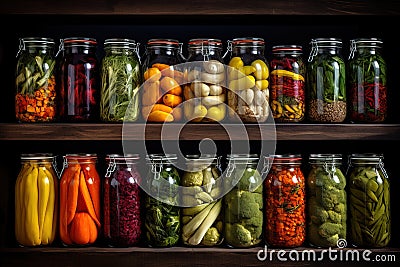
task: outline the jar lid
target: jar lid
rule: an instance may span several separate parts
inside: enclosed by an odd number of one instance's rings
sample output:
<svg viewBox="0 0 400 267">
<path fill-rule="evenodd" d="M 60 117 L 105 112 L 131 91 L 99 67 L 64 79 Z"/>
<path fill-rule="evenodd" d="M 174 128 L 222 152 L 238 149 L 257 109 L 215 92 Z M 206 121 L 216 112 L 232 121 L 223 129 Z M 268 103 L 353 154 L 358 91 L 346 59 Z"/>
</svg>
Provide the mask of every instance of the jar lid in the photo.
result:
<svg viewBox="0 0 400 267">
<path fill-rule="evenodd" d="M 264 46 L 265 44 L 265 42 L 263 38 L 249 37 L 245 37 L 241 38 L 234 38 L 232 41 L 232 45 L 235 46 Z"/>
<path fill-rule="evenodd" d="M 106 155 L 105 159 L 109 161 L 111 160 L 124 161 L 139 160 L 140 158 L 139 154 L 109 154 L 107 155 Z"/>
<path fill-rule="evenodd" d="M 147 45 L 153 47 L 166 47 L 179 48 L 179 41 L 175 39 L 151 39 L 147 41 Z"/>
<path fill-rule="evenodd" d="M 358 38 L 350 40 L 350 43 L 356 46 L 357 47 L 375 47 L 381 48 L 383 43 L 383 42 L 381 39 L 377 38 Z"/>
<path fill-rule="evenodd" d="M 310 154 L 309 159 L 311 164 L 314 163 L 321 163 L 321 161 L 328 163 L 341 163 L 343 158 L 342 154 Z"/>
<path fill-rule="evenodd" d="M 342 46 L 342 40 L 339 38 L 316 38 L 311 40 L 310 44 L 315 45 L 319 47 L 326 47 L 337 48 L 337 47 L 341 48 Z"/>
<path fill-rule="evenodd" d="M 106 39 L 104 42 L 104 47 L 110 47 L 110 46 L 119 48 L 136 49 L 137 43 L 136 45 L 136 41 L 131 39 L 115 38 L 109 38 L 111 39 Z"/>
<path fill-rule="evenodd" d="M 36 47 L 51 47 L 55 45 L 55 43 L 54 39 L 50 38 L 40 37 L 23 37 L 25 38 L 20 38 L 20 42 L 23 46 Z M 21 48 L 24 49 L 24 48 L 25 47 Z"/>
<path fill-rule="evenodd" d="M 247 161 L 258 161 L 259 159 L 259 158 L 258 154 L 228 154 L 227 157 L 228 160 Z"/>
<path fill-rule="evenodd" d="M 200 154 L 188 154 L 190 155 L 185 155 L 186 159 L 186 160 L 191 161 L 198 162 L 207 161 L 207 163 L 211 159 L 215 160 L 219 158 L 218 157 L 214 155 L 208 154 L 198 155 Z"/>
<path fill-rule="evenodd" d="M 62 40 L 64 47 L 83 47 L 87 46 L 88 47 L 92 47 L 97 45 L 97 43 L 96 39 L 92 38 L 82 37 L 69 37 Z"/>
<path fill-rule="evenodd" d="M 30 153 L 24 154 L 26 153 L 22 154 L 21 155 L 21 160 L 51 160 L 55 158 L 56 157 L 52 155 L 54 154 L 48 153 Z"/>
<path fill-rule="evenodd" d="M 219 39 L 200 38 L 199 38 L 193 38 L 195 39 L 190 39 L 188 43 L 189 47 L 189 48 L 196 47 L 209 46 L 213 46 L 222 47 L 222 41 Z"/>
<path fill-rule="evenodd" d="M 358 161 L 362 162 L 366 161 L 367 162 L 375 162 L 383 160 L 383 154 L 377 153 L 356 153 L 350 155 L 350 160 L 354 161 Z"/>
<path fill-rule="evenodd" d="M 148 163 L 163 163 L 175 161 L 177 160 L 177 155 L 175 154 L 150 154 L 146 156 L 146 161 L 147 159 Z"/>
<path fill-rule="evenodd" d="M 74 160 L 83 159 L 97 159 L 97 154 L 83 153 L 78 153 L 74 154 L 67 154 L 64 156 L 68 159 L 76 159 Z"/>
<path fill-rule="evenodd" d="M 275 53 L 283 53 L 288 52 L 301 54 L 302 52 L 302 46 L 298 45 L 277 45 L 272 47 L 272 52 Z"/>
<path fill-rule="evenodd" d="M 269 155 L 265 157 L 273 160 L 272 164 L 296 164 L 301 163 L 302 157 L 300 154 L 277 154 L 273 155 Z"/>
</svg>

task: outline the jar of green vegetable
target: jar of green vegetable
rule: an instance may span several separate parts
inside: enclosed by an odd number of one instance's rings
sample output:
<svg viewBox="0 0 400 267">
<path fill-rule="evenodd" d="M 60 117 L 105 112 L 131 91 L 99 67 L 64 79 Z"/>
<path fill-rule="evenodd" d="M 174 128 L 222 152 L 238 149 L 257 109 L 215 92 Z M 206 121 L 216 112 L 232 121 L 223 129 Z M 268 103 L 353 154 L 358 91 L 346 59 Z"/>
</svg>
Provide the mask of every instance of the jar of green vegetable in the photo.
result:
<svg viewBox="0 0 400 267">
<path fill-rule="evenodd" d="M 222 57 L 222 42 L 218 39 L 205 39 L 197 38 L 189 40 L 188 45 L 189 56 L 187 60 L 189 62 L 187 70 L 187 79 L 188 84 L 184 86 L 184 111 L 186 119 L 193 122 L 216 122 L 221 121 L 225 118 L 226 110 L 225 99 L 226 101 L 226 90 L 225 86 L 226 72 Z"/>
<path fill-rule="evenodd" d="M 224 213 L 225 211 L 224 234 L 225 242 L 227 246 L 237 248 L 252 247 L 260 244 L 263 239 L 263 224 L 264 220 L 263 205 L 263 191 L 262 178 L 259 171 L 257 170 L 257 166 L 259 159 L 258 155 L 254 154 L 238 155 L 240 154 L 233 154 L 227 156 L 228 162 L 228 166 L 225 172 L 227 176 L 223 178 L 226 180 L 225 187 L 232 188 L 224 197 Z"/>
<path fill-rule="evenodd" d="M 19 50 L 17 54 L 17 60 L 15 82 L 16 87 L 15 106 L 16 118 L 18 122 L 51 122 L 56 120 L 56 91 L 55 62 L 54 47 L 55 43 L 53 39 L 49 38 L 35 37 L 28 37 L 26 38 L 20 38 Z"/>
<path fill-rule="evenodd" d="M 111 39 L 105 39 L 104 46 L 105 55 L 102 60 L 101 68 L 100 115 L 101 120 L 105 122 L 133 122 L 137 120 L 139 112 L 139 96 L 138 92 L 141 84 L 140 63 L 138 50 L 140 44 L 130 39 L 124 39 L 115 38 Z"/>
<path fill-rule="evenodd" d="M 227 85 L 228 93 L 227 91 L 229 110 L 229 117 L 231 121 L 241 121 L 245 123 L 249 123 L 264 122 L 268 119 L 269 113 L 269 64 L 265 56 L 265 42 L 263 38 L 252 37 L 246 38 L 235 38 L 228 43 L 228 50 L 231 50 L 231 57 L 228 64 L 229 66 L 227 73 L 228 79 Z"/>
<path fill-rule="evenodd" d="M 382 154 L 352 154 L 349 159 L 349 166 L 347 174 L 349 181 L 349 220 L 351 243 L 357 247 L 368 247 L 373 248 L 380 247 L 384 247 L 388 245 L 391 239 L 391 218 L 390 195 L 390 185 L 389 178 L 386 171 L 385 171 Z"/>
<path fill-rule="evenodd" d="M 347 210 L 346 179 L 341 170 L 342 166 L 342 154 L 311 154 L 309 157 L 309 171 L 306 184 L 307 184 L 307 234 L 309 244 L 314 247 L 337 247 L 339 240 L 345 240 L 347 235 Z"/>
<path fill-rule="evenodd" d="M 148 245 L 152 247 L 170 247 L 178 244 L 181 234 L 181 229 L 180 208 L 178 205 L 179 200 L 178 187 L 180 184 L 180 175 L 174 165 L 178 157 L 173 154 L 149 154 L 146 159 L 149 169 L 146 181 L 148 185 L 145 185 L 146 190 L 145 205 L 145 239 Z"/>
<path fill-rule="evenodd" d="M 182 238 L 183 244 L 190 246 L 215 246 L 221 244 L 223 240 L 222 198 L 220 198 L 222 188 L 220 176 L 221 176 L 221 162 L 220 157 L 216 157 L 209 155 L 186 155 L 186 169 L 183 173 L 181 183 L 184 187 L 182 193 L 182 203 L 184 207 L 182 209 Z"/>
<path fill-rule="evenodd" d="M 386 63 L 381 52 L 383 41 L 377 38 L 360 38 L 351 40 L 350 53 L 348 65 L 348 70 L 349 106 L 349 119 L 353 122 L 383 122 L 387 116 L 387 98 L 386 75 L 387 72 Z"/>
<path fill-rule="evenodd" d="M 338 123 L 343 122 L 346 118 L 347 111 L 346 92 L 346 77 L 345 62 L 341 54 L 342 44 L 341 39 L 335 38 L 317 38 L 311 40 L 311 52 L 308 59 L 307 74 L 307 90 L 308 102 L 307 109 L 308 118 L 311 122 L 332 123 Z"/>
</svg>

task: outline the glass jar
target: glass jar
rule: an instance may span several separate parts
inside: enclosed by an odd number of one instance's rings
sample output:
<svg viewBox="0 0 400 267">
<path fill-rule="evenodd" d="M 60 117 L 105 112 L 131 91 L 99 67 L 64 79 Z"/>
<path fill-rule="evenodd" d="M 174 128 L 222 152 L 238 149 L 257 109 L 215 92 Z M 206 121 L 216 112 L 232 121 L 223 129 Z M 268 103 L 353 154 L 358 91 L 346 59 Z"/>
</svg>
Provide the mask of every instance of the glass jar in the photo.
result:
<svg viewBox="0 0 400 267">
<path fill-rule="evenodd" d="M 186 155 L 186 170 L 182 173 L 181 185 L 185 187 L 182 191 L 182 205 L 184 206 L 181 211 L 182 215 L 182 238 L 183 244 L 190 246 L 205 246 L 209 247 L 221 244 L 223 240 L 223 225 L 222 202 L 222 198 L 218 199 L 222 188 L 218 182 L 222 172 L 220 164 L 220 157 L 215 157 L 208 155 Z M 201 220 L 206 224 L 201 227 Z M 206 216 L 203 214 L 209 214 Z"/>
<path fill-rule="evenodd" d="M 59 230 L 61 241 L 65 246 L 81 246 L 92 245 L 97 241 L 101 227 L 100 206 L 101 181 L 96 168 L 97 154 L 68 154 L 64 156 L 63 170 L 60 181 L 60 199 Z"/>
<path fill-rule="evenodd" d="M 307 179 L 307 204 L 308 208 L 307 213 L 307 234 L 309 244 L 314 247 L 335 247 L 339 244 L 338 241 L 346 239 L 347 229 L 347 207 L 346 184 L 346 179 L 341 170 L 342 166 L 342 154 L 310 154 L 309 161 L 310 170 Z"/>
<path fill-rule="evenodd" d="M 350 53 L 348 65 L 349 67 L 348 76 L 349 100 L 348 98 L 349 118 L 351 122 L 361 122 L 372 123 L 385 121 L 387 114 L 387 97 L 386 76 L 387 70 L 386 63 L 382 55 L 381 49 L 383 43 L 380 39 L 374 38 L 360 38 L 351 40 Z"/>
<path fill-rule="evenodd" d="M 102 60 L 101 69 L 100 115 L 101 120 L 105 122 L 133 122 L 138 119 L 139 111 L 139 98 L 138 93 L 141 82 L 140 63 L 138 51 L 140 45 L 133 40 L 113 38 L 114 39 L 105 39 L 104 46 L 105 55 Z"/>
<path fill-rule="evenodd" d="M 341 39 L 335 38 L 319 38 L 311 40 L 311 52 L 308 59 L 307 72 L 307 87 L 308 103 L 307 108 L 308 119 L 312 122 L 316 122 L 339 123 L 345 120 L 347 111 L 346 92 L 346 77 L 345 63 L 341 54 L 342 44 Z"/>
<path fill-rule="evenodd" d="M 225 220 L 224 229 L 224 233 L 225 242 L 229 247 L 240 248 L 253 247 L 261 243 L 263 239 L 262 235 L 264 218 L 263 207 L 263 191 L 262 178 L 257 168 L 259 157 L 255 154 L 244 155 L 232 154 L 227 157 L 228 161 L 228 165 L 224 179 L 230 184 L 224 184 L 229 188 L 233 188 L 223 197 L 224 205 Z"/>
<path fill-rule="evenodd" d="M 180 176 L 178 171 L 174 165 L 177 159 L 176 155 L 172 154 L 149 154 L 146 159 L 149 166 L 149 171 L 146 179 L 147 183 L 146 188 L 147 188 L 145 200 L 145 238 L 149 247 L 171 247 L 177 245 L 180 239 L 181 233 L 181 226 L 180 209 L 178 205 L 179 198 L 178 191 L 178 187 L 180 184 Z"/>
<path fill-rule="evenodd" d="M 270 64 L 271 69 L 270 80 L 271 95 L 270 100 L 271 108 L 273 116 L 276 122 L 299 122 L 303 120 L 305 116 L 305 86 L 306 68 L 305 63 L 302 57 L 302 47 L 297 45 L 279 45 L 272 47 L 272 58 Z"/>
<path fill-rule="evenodd" d="M 172 39 L 148 39 L 143 65 L 143 79 L 144 83 L 142 87 L 141 99 L 143 120 L 150 122 L 176 122 L 181 120 L 183 113 L 180 105 L 183 101 L 183 91 L 181 86 L 184 82 L 184 75 L 178 64 L 185 62 L 184 58 L 181 51 L 181 45 L 178 40 Z"/>
<path fill-rule="evenodd" d="M 106 156 L 107 171 L 104 179 L 103 204 L 103 230 L 105 240 L 109 246 L 118 247 L 127 247 L 137 245 L 141 239 L 142 228 L 141 205 L 141 192 L 140 187 L 141 177 L 137 168 L 137 164 L 139 159 L 139 155 L 133 154 L 122 155 L 116 154 L 111 154 Z"/>
<path fill-rule="evenodd" d="M 55 239 L 56 234 L 58 213 L 57 203 L 58 199 L 58 178 L 55 166 L 55 157 L 50 154 L 21 154 L 21 168 L 15 184 L 15 236 L 17 241 L 20 246 L 32 247 L 37 246 L 51 245 Z"/>
<path fill-rule="evenodd" d="M 253 122 L 265 122 L 269 115 L 269 65 L 264 55 L 265 43 L 263 38 L 236 38 L 231 41 L 231 49 L 228 45 L 228 50 L 232 50 L 231 58 L 229 62 L 228 75 L 228 104 L 230 108 L 229 116 L 232 121 Z"/>
<path fill-rule="evenodd" d="M 60 60 L 59 83 L 59 103 L 58 107 L 60 119 L 67 122 L 80 122 L 97 121 L 99 118 L 99 105 L 100 93 L 99 89 L 100 81 L 98 61 L 96 54 L 97 42 L 94 38 L 90 38 L 72 37 L 61 40 L 60 48 L 58 53 L 62 52 L 62 57 Z"/>
<path fill-rule="evenodd" d="M 265 212 L 266 216 L 265 233 L 266 243 L 271 246 L 278 247 L 299 247 L 304 243 L 306 234 L 306 220 L 305 205 L 306 201 L 305 184 L 305 179 L 301 168 L 302 160 L 301 155 L 292 154 L 286 155 L 272 155 L 267 157 L 272 164 L 271 168 L 264 182 L 265 194 Z"/>
<path fill-rule="evenodd" d="M 185 119 L 194 122 L 217 122 L 221 121 L 225 118 L 226 110 L 225 99 L 226 101 L 226 92 L 225 83 L 226 75 L 222 57 L 222 42 L 218 39 L 191 39 L 188 43 L 188 48 L 189 56 L 187 61 L 192 63 L 188 65 L 187 72 L 187 85 L 184 86 L 184 101 L 185 99 L 184 109 Z"/>
<path fill-rule="evenodd" d="M 379 154 L 352 154 L 350 157 L 348 173 L 347 176 L 349 180 L 349 225 L 350 227 L 349 232 L 351 239 L 352 245 L 358 247 L 368 247 L 373 248 L 384 247 L 388 245 L 391 239 L 391 217 L 390 194 L 390 183 L 389 178 L 384 167 L 383 159 L 383 155 Z"/>
<path fill-rule="evenodd" d="M 15 100 L 15 106 L 16 118 L 18 122 L 51 122 L 56 120 L 56 97 L 55 62 L 54 47 L 55 43 L 52 38 L 33 37 L 19 38 L 20 43 L 17 55 L 17 60 L 15 78 L 16 91 Z"/>
</svg>

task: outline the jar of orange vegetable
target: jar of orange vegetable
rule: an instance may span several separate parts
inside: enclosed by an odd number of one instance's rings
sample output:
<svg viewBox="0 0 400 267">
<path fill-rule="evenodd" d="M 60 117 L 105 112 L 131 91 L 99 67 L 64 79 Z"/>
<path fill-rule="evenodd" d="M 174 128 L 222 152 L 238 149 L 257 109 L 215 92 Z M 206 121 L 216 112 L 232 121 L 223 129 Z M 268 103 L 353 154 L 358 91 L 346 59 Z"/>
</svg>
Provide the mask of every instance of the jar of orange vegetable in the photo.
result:
<svg viewBox="0 0 400 267">
<path fill-rule="evenodd" d="M 302 160 L 301 155 L 292 154 L 286 155 L 274 155 L 267 157 L 272 163 L 271 169 L 268 174 L 265 181 L 265 213 L 266 217 L 265 232 L 265 238 L 268 245 L 283 247 L 296 247 L 300 246 L 304 243 L 306 235 L 305 192 L 305 179 L 301 167 Z"/>
<path fill-rule="evenodd" d="M 180 104 L 183 102 L 183 92 L 182 88 L 184 77 L 183 73 L 180 69 L 179 64 L 185 61 L 181 51 L 181 45 L 178 40 L 172 39 L 149 39 L 145 52 L 143 66 L 143 84 L 141 88 L 141 112 L 144 120 L 150 122 L 176 122 L 182 120 L 182 112 Z"/>
<path fill-rule="evenodd" d="M 60 199 L 59 232 L 62 243 L 66 246 L 79 246 L 92 245 L 97 241 L 99 231 L 101 226 L 100 221 L 100 204 L 101 182 L 96 167 L 97 154 L 67 154 L 64 158 L 63 170 L 60 182 Z"/>
<path fill-rule="evenodd" d="M 20 246 L 30 246 L 28 247 L 51 245 L 55 239 L 56 235 L 58 212 L 57 202 L 58 200 L 58 177 L 55 168 L 55 157 L 50 154 L 23 154 L 21 157 L 21 169 L 18 175 L 15 185 L 15 236 L 17 241 Z"/>
<path fill-rule="evenodd" d="M 51 122 L 55 120 L 56 116 L 56 112 L 55 71 L 54 40 L 50 38 L 29 37 L 27 38 L 20 38 L 19 50 L 17 54 L 16 76 L 15 81 L 16 88 L 15 103 L 16 118 L 18 122 Z"/>
<path fill-rule="evenodd" d="M 225 103 L 226 97 L 225 81 L 226 75 L 222 57 L 222 42 L 218 39 L 191 39 L 188 44 L 188 49 L 189 53 L 187 71 L 187 80 L 188 84 L 184 86 L 184 101 L 185 99 L 184 109 L 185 119 L 194 122 L 215 122 L 222 121 L 225 117 L 226 111 L 226 107 Z"/>
</svg>

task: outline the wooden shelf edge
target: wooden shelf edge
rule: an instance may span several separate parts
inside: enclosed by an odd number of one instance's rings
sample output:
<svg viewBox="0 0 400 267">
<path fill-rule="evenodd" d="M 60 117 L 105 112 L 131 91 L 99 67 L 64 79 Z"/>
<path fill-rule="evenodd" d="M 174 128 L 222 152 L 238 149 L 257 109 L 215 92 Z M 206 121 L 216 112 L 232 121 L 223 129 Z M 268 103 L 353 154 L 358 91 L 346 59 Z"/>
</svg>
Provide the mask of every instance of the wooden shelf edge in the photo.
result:
<svg viewBox="0 0 400 267">
<path fill-rule="evenodd" d="M 0 123 L 0 141 L 39 140 L 45 141 L 50 140 L 58 141 L 79 140 L 131 141 L 152 140 L 201 140 L 205 138 L 216 140 L 264 140 L 268 141 L 281 140 L 295 141 L 314 140 L 400 140 L 400 124 L 312 124 L 294 123 L 270 124 L 247 124 L 243 125 L 239 124 L 159 124 L 129 123 L 125 124 L 89 123 L 58 123 L 34 124 Z"/>
<path fill-rule="evenodd" d="M 46 264 L 56 263 L 59 266 L 108 266 L 112 265 L 129 266 L 184 266 L 277 266 L 318 266 L 322 263 L 334 266 L 338 264 L 346 266 L 366 266 L 370 263 L 375 263 L 376 255 L 382 258 L 382 255 L 386 255 L 386 260 L 385 265 L 391 266 L 395 266 L 396 262 L 400 256 L 400 249 L 396 248 L 368 249 L 371 253 L 366 257 L 362 256 L 365 250 L 347 248 L 343 249 L 342 260 L 340 260 L 340 253 L 338 249 L 330 255 L 336 256 L 336 260 L 328 256 L 328 249 L 315 249 L 314 251 L 316 256 L 308 258 L 310 248 L 278 249 L 277 247 L 272 253 L 272 249 L 267 249 L 267 258 L 261 260 L 257 255 L 263 257 L 265 253 L 265 248 L 261 247 L 241 249 L 223 248 L 191 248 L 183 247 L 161 248 L 100 248 L 96 247 L 80 248 L 52 248 L 8 248 L 0 249 L 0 256 L 2 260 L 2 266 L 16 266 L 25 265 L 28 261 L 31 266 L 42 266 Z M 352 256 L 346 256 L 346 250 L 351 250 L 351 253 L 357 253 L 359 256 L 358 260 Z M 285 254 L 280 253 L 280 259 L 278 256 L 278 251 L 285 251 Z M 367 257 L 371 261 L 366 261 Z M 287 261 L 279 260 L 283 258 Z M 261 249 L 262 253 L 258 254 Z"/>
<path fill-rule="evenodd" d="M 167 3 L 161 0 L 136 1 L 122 0 L 88 0 L 84 1 L 74 0 L 64 1 L 38 0 L 16 0 L 12 1 L 3 1 L 0 5 L 0 14 L 32 14 L 41 15 L 46 14 L 89 15 L 239 15 L 248 14 L 271 15 L 383 15 L 399 15 L 399 5 L 396 1 L 392 1 L 383 5 L 377 1 L 363 1 L 359 0 L 347 1 L 321 0 L 317 1 L 309 0 L 285 1 L 275 0 L 263 1 L 265 0 L 254 0 L 250 2 L 238 0 L 192 0 L 188 6 L 186 1 L 182 0 L 178 0 Z"/>
</svg>

